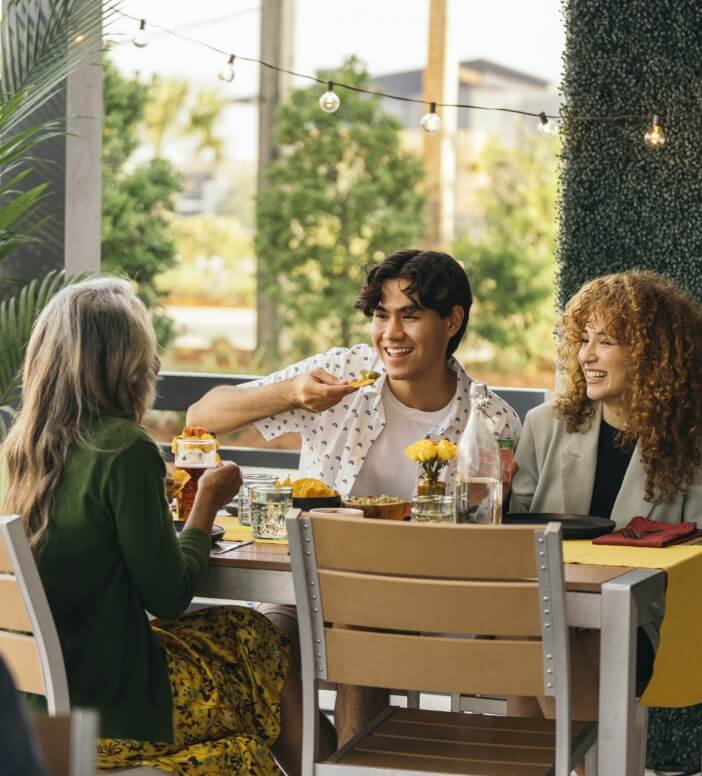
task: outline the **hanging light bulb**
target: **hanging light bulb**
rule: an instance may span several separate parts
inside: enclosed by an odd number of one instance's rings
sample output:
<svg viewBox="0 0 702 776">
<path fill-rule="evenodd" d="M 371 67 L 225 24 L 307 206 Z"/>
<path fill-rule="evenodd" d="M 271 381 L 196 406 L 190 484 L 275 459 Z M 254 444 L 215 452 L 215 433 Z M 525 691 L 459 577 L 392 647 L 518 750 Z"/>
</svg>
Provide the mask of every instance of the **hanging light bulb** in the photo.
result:
<svg viewBox="0 0 702 776">
<path fill-rule="evenodd" d="M 559 128 L 558 123 L 549 119 L 544 111 L 539 114 L 539 121 L 537 125 L 537 131 L 546 136 L 553 136 L 558 134 Z"/>
<path fill-rule="evenodd" d="M 442 123 L 440 118 L 436 112 L 436 103 L 431 101 L 429 112 L 424 115 L 421 120 L 420 123 L 421 128 L 428 134 L 435 134 L 439 132 Z"/>
<path fill-rule="evenodd" d="M 236 58 L 234 54 L 231 54 L 228 59 L 227 64 L 225 65 L 219 70 L 218 75 L 218 79 L 229 83 L 233 81 L 235 77 L 235 72 L 233 66 Z"/>
<path fill-rule="evenodd" d="M 652 149 L 658 149 L 665 145 L 666 141 L 666 135 L 662 126 L 658 115 L 654 115 L 651 126 L 646 133 L 644 138 L 647 146 Z"/>
<path fill-rule="evenodd" d="M 78 45 L 82 43 L 85 39 L 85 35 L 81 33 L 79 33 L 74 36 L 73 41 L 74 43 Z"/>
<path fill-rule="evenodd" d="M 146 31 L 146 23 L 145 19 L 141 19 L 139 23 L 139 27 L 133 39 L 133 45 L 139 48 L 144 48 L 148 45 L 149 41 L 148 35 Z"/>
<path fill-rule="evenodd" d="M 337 111 L 340 105 L 340 99 L 333 89 L 333 82 L 329 81 L 327 85 L 327 91 L 320 97 L 319 104 L 322 110 L 327 113 L 333 113 Z"/>
</svg>

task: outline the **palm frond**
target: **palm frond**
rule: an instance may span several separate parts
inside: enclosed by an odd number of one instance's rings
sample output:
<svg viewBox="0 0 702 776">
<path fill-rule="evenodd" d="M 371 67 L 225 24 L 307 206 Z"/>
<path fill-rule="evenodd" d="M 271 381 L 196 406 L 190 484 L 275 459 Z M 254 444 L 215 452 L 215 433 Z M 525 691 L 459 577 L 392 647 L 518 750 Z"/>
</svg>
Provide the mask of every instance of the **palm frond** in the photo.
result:
<svg viewBox="0 0 702 776">
<path fill-rule="evenodd" d="M 1 79 L 4 91 L 0 96 L 0 104 L 7 101 L 27 87 L 31 87 L 20 109 L 6 128 L 10 132 L 62 90 L 65 78 L 87 59 L 99 64 L 102 52 L 101 33 L 103 25 L 113 16 L 119 4 L 118 0 L 104 3 L 99 0 L 6 0 L 0 22 L 0 47 L 3 53 Z"/>
<path fill-rule="evenodd" d="M 114 12 L 118 3 L 92 0 L 5 0 L 0 21 L 0 153 L 0 261 L 22 245 L 37 239 L 53 242 L 62 239 L 49 219 L 32 220 L 39 202 L 47 193 L 47 185 L 42 183 L 22 192 L 19 185 L 34 167 L 41 180 L 48 163 L 40 157 L 41 144 L 65 133 L 65 121 L 54 117 L 46 117 L 48 102 L 64 90 L 66 77 L 85 61 L 99 63 L 102 55 L 101 28 Z"/>
<path fill-rule="evenodd" d="M 53 296 L 63 288 L 84 278 L 86 274 L 67 276 L 64 271 L 56 271 L 49 272 L 43 279 L 35 279 L 21 289 L 18 294 L 0 303 L 0 373 L 0 437 L 4 435 L 5 421 L 12 416 L 19 401 L 21 388 L 21 370 L 27 345 L 35 322 L 40 313 Z"/>
</svg>

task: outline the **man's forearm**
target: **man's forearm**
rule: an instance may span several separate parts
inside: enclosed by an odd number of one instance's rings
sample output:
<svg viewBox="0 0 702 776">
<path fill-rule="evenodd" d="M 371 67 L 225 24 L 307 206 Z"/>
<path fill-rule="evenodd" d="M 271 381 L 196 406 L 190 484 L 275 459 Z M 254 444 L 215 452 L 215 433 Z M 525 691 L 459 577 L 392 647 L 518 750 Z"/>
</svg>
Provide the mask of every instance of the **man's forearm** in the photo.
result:
<svg viewBox="0 0 702 776">
<path fill-rule="evenodd" d="M 200 400 L 188 408 L 186 419 L 187 424 L 204 426 L 213 433 L 223 433 L 232 431 L 266 417 L 292 409 L 296 406 L 292 380 L 286 380 L 274 384 L 253 388 L 219 386 L 211 390 Z"/>
</svg>

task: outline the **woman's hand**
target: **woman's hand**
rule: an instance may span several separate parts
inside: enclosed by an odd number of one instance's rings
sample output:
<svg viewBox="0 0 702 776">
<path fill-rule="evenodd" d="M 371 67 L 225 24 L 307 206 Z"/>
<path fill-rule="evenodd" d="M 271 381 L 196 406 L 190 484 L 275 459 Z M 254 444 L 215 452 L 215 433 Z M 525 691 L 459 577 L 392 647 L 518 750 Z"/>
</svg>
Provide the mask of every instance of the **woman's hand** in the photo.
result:
<svg viewBox="0 0 702 776">
<path fill-rule="evenodd" d="M 216 511 L 232 500 L 238 493 L 242 483 L 241 471 L 238 465 L 230 461 L 226 461 L 214 468 L 208 469 L 201 477 L 198 482 L 198 497 L 202 496 L 212 503 Z"/>
<path fill-rule="evenodd" d="M 191 513 L 184 527 L 189 528 L 197 528 L 209 534 L 212 525 L 218 510 L 231 500 L 238 492 L 242 483 L 241 473 L 238 465 L 232 462 L 225 462 L 214 468 L 209 469 L 201 476 L 198 482 L 198 488 Z"/>
</svg>

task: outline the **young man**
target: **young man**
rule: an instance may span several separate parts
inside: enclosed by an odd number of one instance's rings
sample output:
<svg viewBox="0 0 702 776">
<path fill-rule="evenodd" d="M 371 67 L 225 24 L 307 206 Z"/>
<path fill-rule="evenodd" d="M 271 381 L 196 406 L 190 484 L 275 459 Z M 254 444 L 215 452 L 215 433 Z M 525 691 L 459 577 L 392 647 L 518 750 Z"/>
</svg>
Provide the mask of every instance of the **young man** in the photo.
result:
<svg viewBox="0 0 702 776">
<path fill-rule="evenodd" d="M 384 494 L 410 499 L 414 492 L 418 474 L 417 464 L 404 457 L 404 449 L 415 440 L 428 437 L 458 442 L 470 415 L 469 389 L 472 379 L 452 356 L 466 331 L 472 300 L 470 285 L 464 269 L 448 254 L 433 251 L 405 250 L 393 253 L 370 269 L 355 306 L 371 318 L 372 347 L 362 344 L 321 353 L 242 387 L 218 386 L 189 408 L 186 421 L 218 433 L 230 431 L 253 422 L 267 440 L 291 431 L 302 434 L 300 476 L 317 477 L 335 488 L 344 496 L 376 496 Z M 516 444 L 521 425 L 515 410 L 491 392 L 487 412 L 493 420 L 496 436 L 512 438 Z M 359 388 L 352 384 L 366 369 L 381 374 L 372 384 Z M 451 484 L 454 464 L 443 469 L 443 477 Z"/>
<path fill-rule="evenodd" d="M 186 422 L 217 432 L 230 431 L 253 422 L 267 440 L 291 430 L 302 434 L 300 476 L 317 477 L 344 495 L 375 496 L 384 494 L 409 499 L 414 493 L 418 474 L 417 464 L 404 456 L 405 447 L 426 436 L 458 442 L 470 413 L 469 390 L 471 378 L 452 356 L 465 333 L 473 298 L 465 270 L 448 254 L 431 251 L 403 250 L 392 254 L 370 269 L 355 305 L 371 318 L 372 347 L 363 344 L 330 350 L 242 387 L 218 386 L 189 408 Z M 339 746 L 343 744 L 388 703 L 388 692 L 384 689 L 338 686 L 335 715 Z M 512 408 L 492 393 L 486 410 L 494 422 L 496 436 L 517 439 L 522 424 Z M 295 620 L 291 607 L 263 606 L 264 613 L 275 622 Z M 351 383 L 360 378 L 362 370 L 373 370 L 381 374 L 371 385 L 358 388 Z M 443 476 L 452 483 L 452 465 L 443 469 Z"/>
</svg>

